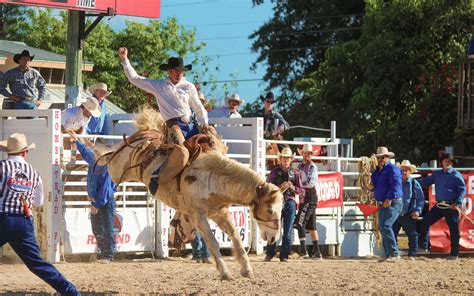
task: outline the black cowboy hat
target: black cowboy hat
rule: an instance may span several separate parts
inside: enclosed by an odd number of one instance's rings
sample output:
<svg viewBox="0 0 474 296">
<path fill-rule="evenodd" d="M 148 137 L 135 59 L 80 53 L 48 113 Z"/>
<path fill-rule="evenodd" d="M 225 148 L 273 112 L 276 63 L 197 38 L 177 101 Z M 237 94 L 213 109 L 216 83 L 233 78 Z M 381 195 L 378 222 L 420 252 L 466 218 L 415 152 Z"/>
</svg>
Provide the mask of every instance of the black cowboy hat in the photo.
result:
<svg viewBox="0 0 474 296">
<path fill-rule="evenodd" d="M 442 162 L 445 159 L 449 159 L 452 163 L 456 165 L 458 164 L 458 160 L 455 158 L 454 157 L 452 154 L 448 153 L 444 155 L 441 159 Z"/>
<path fill-rule="evenodd" d="M 262 97 L 261 95 L 260 99 L 264 102 L 265 101 L 271 102 L 269 103 L 274 103 L 275 101 L 274 95 L 271 91 L 267 93 L 265 97 Z"/>
<path fill-rule="evenodd" d="M 164 70 L 175 69 L 183 71 L 189 71 L 192 69 L 192 65 L 191 64 L 184 66 L 184 63 L 182 58 L 176 57 L 172 57 L 168 59 L 168 62 L 169 63 L 160 65 L 159 68 L 160 70 Z"/>
<path fill-rule="evenodd" d="M 13 58 L 14 62 L 18 64 L 19 64 L 19 61 L 21 57 L 29 57 L 31 61 L 32 60 L 34 59 L 34 55 L 31 56 L 28 50 L 24 50 L 19 54 L 15 54 Z"/>
</svg>

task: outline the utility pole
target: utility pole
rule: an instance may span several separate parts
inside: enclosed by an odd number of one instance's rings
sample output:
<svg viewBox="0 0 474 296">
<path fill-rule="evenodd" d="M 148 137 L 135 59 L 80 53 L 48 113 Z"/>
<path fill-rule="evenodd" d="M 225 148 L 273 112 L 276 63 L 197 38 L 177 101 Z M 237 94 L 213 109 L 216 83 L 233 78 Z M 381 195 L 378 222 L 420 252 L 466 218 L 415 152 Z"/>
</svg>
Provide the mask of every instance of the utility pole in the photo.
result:
<svg viewBox="0 0 474 296">
<path fill-rule="evenodd" d="M 84 19 L 80 16 L 84 12 L 73 10 L 68 10 L 67 44 L 66 49 L 66 73 L 65 78 L 66 82 L 65 95 L 65 108 L 76 107 L 80 92 L 80 88 L 82 84 L 82 41 L 81 34 L 84 30 Z"/>
</svg>

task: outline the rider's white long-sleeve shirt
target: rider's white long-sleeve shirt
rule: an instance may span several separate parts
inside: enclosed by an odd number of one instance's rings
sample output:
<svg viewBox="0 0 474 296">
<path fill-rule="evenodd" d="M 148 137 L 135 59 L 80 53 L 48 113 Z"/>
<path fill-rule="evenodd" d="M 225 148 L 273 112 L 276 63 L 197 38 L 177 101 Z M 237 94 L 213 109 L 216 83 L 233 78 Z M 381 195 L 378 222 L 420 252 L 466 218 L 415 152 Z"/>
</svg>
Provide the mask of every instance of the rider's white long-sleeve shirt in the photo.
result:
<svg viewBox="0 0 474 296">
<path fill-rule="evenodd" d="M 190 122 L 193 110 L 200 125 L 208 124 L 208 117 L 207 112 L 199 99 L 197 91 L 194 85 L 188 81 L 183 77 L 180 82 L 175 85 L 167 78 L 163 80 L 154 80 L 139 76 L 128 60 L 122 62 L 125 73 L 129 81 L 136 86 L 154 95 L 157 100 L 157 103 L 164 120 L 166 121 L 173 118 L 180 118 L 184 122 Z"/>
</svg>

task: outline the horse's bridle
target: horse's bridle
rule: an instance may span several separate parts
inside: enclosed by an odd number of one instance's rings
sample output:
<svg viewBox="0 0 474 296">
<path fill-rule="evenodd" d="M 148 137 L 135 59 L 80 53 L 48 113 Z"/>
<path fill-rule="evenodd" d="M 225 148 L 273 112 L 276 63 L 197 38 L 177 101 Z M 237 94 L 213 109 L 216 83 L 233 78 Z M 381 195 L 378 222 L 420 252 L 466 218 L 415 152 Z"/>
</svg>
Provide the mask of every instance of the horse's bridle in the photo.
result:
<svg viewBox="0 0 474 296">
<path fill-rule="evenodd" d="M 279 219 L 277 219 L 265 220 L 260 218 L 257 213 L 258 211 L 259 204 L 259 200 L 257 199 L 253 199 L 249 204 L 249 206 L 253 208 L 253 218 L 259 222 L 263 223 L 264 225 L 273 230 L 278 230 L 278 226 L 271 226 L 274 225 L 278 225 Z M 269 225 L 270 222 L 273 225 Z"/>
</svg>

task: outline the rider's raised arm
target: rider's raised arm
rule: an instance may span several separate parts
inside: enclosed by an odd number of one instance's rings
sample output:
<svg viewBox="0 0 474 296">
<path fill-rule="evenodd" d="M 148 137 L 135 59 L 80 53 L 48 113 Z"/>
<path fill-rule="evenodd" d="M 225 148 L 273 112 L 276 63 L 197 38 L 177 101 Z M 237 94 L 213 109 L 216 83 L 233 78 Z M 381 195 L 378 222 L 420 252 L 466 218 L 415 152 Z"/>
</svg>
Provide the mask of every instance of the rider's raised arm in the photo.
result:
<svg viewBox="0 0 474 296">
<path fill-rule="evenodd" d="M 128 48 L 122 47 L 118 50 L 118 54 L 120 58 L 122 66 L 123 66 L 125 74 L 130 82 L 136 86 L 144 90 L 149 93 L 155 94 L 156 90 L 153 86 L 153 81 L 145 77 L 139 75 L 136 71 L 132 66 L 128 58 Z"/>
</svg>

